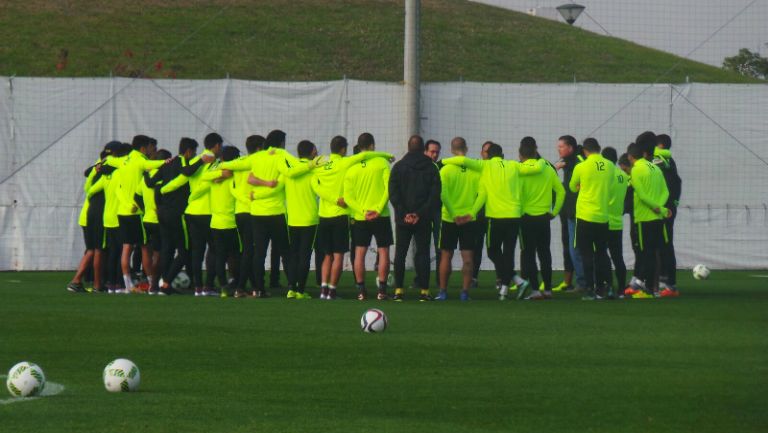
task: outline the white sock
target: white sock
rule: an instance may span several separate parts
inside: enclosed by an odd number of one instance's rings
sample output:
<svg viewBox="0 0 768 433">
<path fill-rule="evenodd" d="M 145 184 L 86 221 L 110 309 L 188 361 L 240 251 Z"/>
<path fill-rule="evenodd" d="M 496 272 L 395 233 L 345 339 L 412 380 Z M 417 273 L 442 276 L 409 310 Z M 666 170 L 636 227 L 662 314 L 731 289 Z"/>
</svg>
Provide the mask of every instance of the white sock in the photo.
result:
<svg viewBox="0 0 768 433">
<path fill-rule="evenodd" d="M 130 274 L 124 274 L 123 276 L 126 290 L 127 289 L 130 289 L 134 287 Z"/>
<path fill-rule="evenodd" d="M 153 279 L 153 277 L 152 276 L 148 276 L 147 279 L 148 279 L 148 283 L 150 288 L 152 287 Z"/>
<path fill-rule="evenodd" d="M 508 286 L 502 284 L 499 293 L 500 295 L 505 296 L 508 294 Z"/>
<path fill-rule="evenodd" d="M 516 285 L 520 285 L 524 283 L 526 281 L 519 276 L 520 275 L 515 275 L 513 278 L 514 282 Z"/>
</svg>

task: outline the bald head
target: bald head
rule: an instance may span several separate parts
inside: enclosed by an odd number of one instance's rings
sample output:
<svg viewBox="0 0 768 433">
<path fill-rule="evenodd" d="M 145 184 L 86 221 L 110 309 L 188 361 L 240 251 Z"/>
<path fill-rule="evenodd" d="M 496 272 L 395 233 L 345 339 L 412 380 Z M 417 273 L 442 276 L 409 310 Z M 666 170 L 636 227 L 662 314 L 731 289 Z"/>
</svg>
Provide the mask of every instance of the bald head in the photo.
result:
<svg viewBox="0 0 768 433">
<path fill-rule="evenodd" d="M 425 149 L 424 139 L 419 135 L 412 135 L 408 141 L 408 152 L 419 152 L 423 153 Z"/>
<path fill-rule="evenodd" d="M 465 139 L 461 137 L 456 137 L 451 140 L 451 150 L 452 154 L 462 156 L 466 155 L 467 151 L 467 144 Z"/>
</svg>

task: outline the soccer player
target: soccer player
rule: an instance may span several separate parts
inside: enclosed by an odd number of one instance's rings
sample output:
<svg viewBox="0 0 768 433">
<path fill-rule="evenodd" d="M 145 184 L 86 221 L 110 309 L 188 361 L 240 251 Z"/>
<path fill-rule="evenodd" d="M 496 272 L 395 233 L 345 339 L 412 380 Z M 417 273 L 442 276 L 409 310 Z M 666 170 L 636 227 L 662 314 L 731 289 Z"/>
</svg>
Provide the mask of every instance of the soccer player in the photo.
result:
<svg viewBox="0 0 768 433">
<path fill-rule="evenodd" d="M 564 271 L 564 281 L 552 290 L 557 291 L 563 290 L 569 291 L 574 289 L 573 282 L 574 273 L 576 277 L 576 289 L 584 288 L 585 283 L 583 266 L 579 251 L 576 249 L 574 241 L 576 216 L 576 200 L 577 194 L 570 190 L 569 185 L 573 171 L 576 165 L 583 160 L 581 150 L 573 136 L 565 135 L 559 138 L 557 144 L 557 150 L 561 159 L 554 165 L 557 169 L 563 171 L 563 185 L 566 193 L 564 203 L 560 214 L 561 228 L 561 239 L 563 247 Z"/>
<path fill-rule="evenodd" d="M 122 245 L 121 260 L 121 267 L 125 288 L 130 292 L 135 290 L 131 275 L 131 261 L 134 245 L 140 245 L 142 258 L 142 264 L 151 286 L 154 277 L 151 271 L 151 255 L 146 244 L 146 237 L 141 218 L 142 208 L 136 196 L 142 194 L 141 185 L 144 173 L 162 166 L 166 161 L 154 161 L 149 159 L 156 151 L 156 142 L 144 135 L 138 135 L 133 138 L 130 153 L 123 159 L 119 160 L 122 166 L 118 167 L 121 171 L 119 176 L 120 184 L 117 190 L 117 197 L 119 201 L 117 212 Z M 110 159 L 106 162 L 109 166 L 118 159 Z"/>
<path fill-rule="evenodd" d="M 425 155 L 424 139 L 418 135 L 412 135 L 408 142 L 408 153 L 393 166 L 389 179 L 388 186 L 389 197 L 395 212 L 396 231 L 395 235 L 396 245 L 394 267 L 396 291 L 393 300 L 402 302 L 404 294 L 403 284 L 404 282 L 406 257 L 412 238 L 415 246 L 414 261 L 416 284 L 420 290 L 419 301 L 432 301 L 429 290 L 430 267 L 429 263 L 430 239 L 432 230 L 434 209 L 439 206 L 440 194 L 440 180 L 438 168 L 432 159 Z"/>
<path fill-rule="evenodd" d="M 664 247 L 667 241 L 667 235 L 664 219 L 671 216 L 671 211 L 665 207 L 669 194 L 664 177 L 659 168 L 651 161 L 653 149 L 657 142 L 657 137 L 652 132 L 648 131 L 637 137 L 635 142 L 628 147 L 628 158 L 632 165 L 631 176 L 631 182 L 634 193 L 633 205 L 634 219 L 637 228 L 640 268 L 642 272 L 639 277 L 643 284 L 642 289 L 632 294 L 632 298 L 652 298 L 658 292 L 657 273 L 657 256 Z"/>
<path fill-rule="evenodd" d="M 612 147 L 607 147 L 602 150 L 602 156 L 611 162 L 616 165 L 614 170 L 615 176 L 615 181 L 611 190 L 609 202 L 609 216 L 608 249 L 615 271 L 617 285 L 610 284 L 610 290 L 608 294 L 609 299 L 613 299 L 618 293 L 620 298 L 623 296 L 623 291 L 626 285 L 626 266 L 623 257 L 623 216 L 625 212 L 625 200 L 629 183 L 629 177 L 621 167 L 617 163 L 618 159 L 616 150 Z"/>
<path fill-rule="evenodd" d="M 487 232 L 487 220 L 485 216 L 485 207 L 481 208 L 476 217 L 477 227 L 477 238 L 475 243 L 475 247 L 473 255 L 473 263 L 474 267 L 472 277 L 472 288 L 476 288 L 478 285 L 479 272 L 481 267 L 483 246 Z M 487 152 L 488 147 L 494 142 L 490 141 L 487 141 L 482 144 L 480 154 L 482 160 L 488 160 L 489 158 Z M 497 290 L 500 289 L 500 282 L 497 280 Z"/>
<path fill-rule="evenodd" d="M 153 275 L 149 282 L 149 288 L 148 293 L 155 294 L 159 289 L 159 272 L 160 252 L 162 247 L 162 243 L 154 188 L 149 186 L 149 182 L 152 176 L 156 174 L 159 169 L 154 169 L 148 173 L 144 172 L 140 182 L 141 194 L 144 206 L 144 212 L 142 218 L 142 222 L 146 235 L 146 244 L 150 258 L 150 270 L 147 275 Z M 171 153 L 164 149 L 159 149 L 154 156 L 154 160 L 165 161 L 170 161 L 172 157 Z M 144 271 L 147 272 L 146 266 Z"/>
<path fill-rule="evenodd" d="M 521 191 L 522 215 L 520 223 L 521 244 L 521 273 L 523 278 L 529 281 L 533 290 L 530 296 L 526 298 L 531 300 L 550 299 L 552 295 L 552 258 L 550 248 L 551 236 L 550 221 L 558 215 L 564 201 L 565 191 L 553 166 L 548 163 L 539 174 L 521 177 Z M 538 153 L 535 139 L 531 137 L 524 137 L 521 141 L 519 149 L 520 160 L 524 166 L 533 169 L 539 164 L 541 159 Z M 536 260 L 537 254 L 540 262 L 543 290 L 539 289 L 538 278 L 538 270 Z"/>
<path fill-rule="evenodd" d="M 308 277 L 312 252 L 317 232 L 318 220 L 318 207 L 317 196 L 312 187 L 313 173 L 308 170 L 296 175 L 288 174 L 285 178 L 285 190 L 289 239 L 289 249 L 286 273 L 288 278 L 288 287 L 287 298 L 301 300 L 310 299 L 311 295 L 306 292 L 306 281 Z M 310 140 L 302 140 L 297 144 L 298 165 L 304 165 L 309 166 L 317 156 L 317 148 Z"/>
<path fill-rule="evenodd" d="M 179 143 L 179 155 L 168 164 L 163 166 L 152 176 L 147 184 L 150 188 L 154 188 L 161 235 L 161 251 L 159 268 L 162 278 L 158 290 L 151 288 L 150 294 L 168 295 L 172 293 L 171 283 L 188 261 L 189 253 L 188 230 L 184 217 L 184 212 L 187 206 L 190 189 L 188 182 L 183 182 L 179 187 L 169 191 L 163 192 L 161 188 L 173 182 L 182 175 L 182 169 L 190 160 L 194 158 L 199 145 L 194 139 L 183 137 Z"/>
<path fill-rule="evenodd" d="M 251 288 L 255 287 L 255 276 L 252 269 L 254 247 L 253 238 L 253 227 L 250 214 L 252 185 L 247 182 L 252 164 L 252 159 L 256 153 L 263 150 L 265 142 L 265 138 L 259 135 L 251 135 L 246 140 L 245 145 L 248 155 L 240 157 L 232 161 L 225 161 L 219 164 L 219 168 L 226 167 L 233 171 L 232 194 L 236 199 L 235 208 L 235 217 L 238 233 L 240 237 L 242 251 L 240 257 L 239 273 L 235 287 L 234 297 L 239 298 L 247 296 L 245 288 L 248 280 L 251 280 Z"/>
<path fill-rule="evenodd" d="M 344 201 L 350 209 L 353 241 L 355 248 L 354 271 L 358 293 L 357 299 L 362 301 L 368 298 L 365 286 L 365 255 L 373 237 L 376 241 L 378 257 L 377 299 L 384 300 L 388 299 L 386 282 L 390 266 L 389 249 L 393 242 L 393 236 L 388 205 L 389 194 L 388 189 L 390 170 L 388 161 L 380 156 L 360 162 L 348 168 L 344 180 L 343 195 Z M 375 141 L 372 134 L 365 132 L 358 137 L 358 146 L 362 152 L 375 150 Z"/>
<path fill-rule="evenodd" d="M 331 154 L 322 168 L 314 171 L 311 185 L 314 191 L 320 199 L 318 212 L 319 216 L 318 231 L 316 240 L 318 249 L 323 258 L 321 269 L 321 299 L 333 300 L 337 298 L 336 289 L 342 272 L 344 255 L 350 248 L 349 223 L 349 215 L 348 208 L 343 198 L 343 183 L 346 172 L 349 167 L 368 158 L 380 157 L 391 158 L 392 154 L 381 152 L 359 152 L 353 156 L 345 157 L 348 149 L 348 140 L 342 136 L 334 136 L 330 143 Z"/>
<path fill-rule="evenodd" d="M 95 164 L 87 168 L 84 173 L 86 180 L 83 188 L 86 195 L 79 217 L 78 223 L 82 227 L 86 249 L 78 267 L 76 274 L 67 286 L 67 290 L 74 293 L 85 292 L 82 281 L 89 268 L 93 269 L 93 276 L 94 290 L 101 291 L 102 243 L 104 230 L 103 225 L 104 196 L 102 190 L 89 197 L 88 193 L 90 189 L 101 177 L 101 165 L 109 153 L 108 149 L 118 142 L 110 142 L 105 147 Z"/>
<path fill-rule="evenodd" d="M 441 189 L 441 225 L 440 240 L 439 285 L 440 291 L 435 299 L 443 301 L 447 299 L 447 291 L 454 252 L 459 247 L 463 264 L 462 269 L 462 288 L 459 300 L 469 301 L 469 290 L 472 286 L 475 253 L 478 239 L 477 235 L 480 230 L 478 221 L 464 221 L 461 217 L 471 213 L 478 192 L 480 176 L 479 172 L 467 169 L 465 165 L 445 165 L 440 169 Z M 465 156 L 468 150 L 466 140 L 461 137 L 456 137 L 451 140 L 451 153 L 456 156 Z"/>
<path fill-rule="evenodd" d="M 441 253 L 439 245 L 440 231 L 442 216 L 442 207 L 439 199 L 433 211 L 432 222 L 432 233 L 435 256 L 435 284 L 439 285 L 439 271 L 440 255 Z M 434 162 L 437 167 L 438 171 L 443 167 L 442 161 L 439 160 L 442 147 L 440 142 L 433 139 L 426 140 L 424 154 L 430 158 Z"/>
<path fill-rule="evenodd" d="M 102 176 L 88 191 L 88 198 L 103 190 L 105 200 L 103 218 L 104 235 L 102 248 L 107 252 L 105 266 L 107 293 L 129 293 L 130 287 L 121 288 L 119 280 L 121 260 L 122 242 L 119 226 L 118 211 L 120 204 L 119 192 L 121 183 L 121 168 L 131 150 L 131 144 L 115 142 L 109 150 L 110 152 L 101 168 Z"/>
<path fill-rule="evenodd" d="M 161 192 L 166 195 L 182 185 L 188 183 L 190 188 L 190 194 L 184 214 L 189 236 L 189 267 L 190 275 L 195 292 L 195 296 L 218 296 L 219 294 L 213 289 L 215 273 L 215 264 L 207 260 L 207 266 L 206 281 L 203 280 L 202 265 L 206 255 L 206 247 L 213 249 L 210 227 L 211 215 L 210 189 L 206 187 L 203 174 L 210 169 L 211 165 L 220 154 L 223 144 L 223 138 L 218 133 L 209 133 L 204 140 L 205 149 L 200 156 L 194 158 L 180 168 L 182 176 L 178 177 L 168 184 L 162 187 Z"/>
<path fill-rule="evenodd" d="M 524 297 L 529 286 L 529 282 L 521 278 L 515 271 L 515 251 L 522 213 L 520 176 L 539 173 L 544 169 L 546 162 L 541 159 L 532 169 L 514 160 L 505 160 L 501 146 L 493 142 L 487 149 L 488 161 L 479 161 L 461 156 L 457 156 L 442 160 L 444 164 L 464 165 L 471 170 L 482 171 L 477 198 L 470 214 L 462 216 L 462 221 L 474 220 L 480 208 L 485 205 L 486 216 L 488 220 L 487 241 L 488 256 L 494 264 L 498 280 L 500 280 L 499 299 L 503 301 L 507 298 L 510 284 L 514 281 L 518 291 L 518 300 Z"/>
<path fill-rule="evenodd" d="M 678 173 L 676 163 L 671 154 L 672 140 L 667 134 L 657 135 L 658 144 L 654 152 L 654 163 L 662 170 L 669 193 L 669 197 L 665 205 L 671 212 L 671 217 L 664 219 L 668 241 L 660 253 L 661 266 L 660 293 L 663 297 L 679 295 L 676 285 L 676 256 L 674 246 L 674 224 L 681 195 L 682 181 Z"/>
<path fill-rule="evenodd" d="M 583 151 L 586 156 L 585 160 L 575 167 L 569 184 L 570 191 L 579 193 L 576 202 L 576 223 L 575 244 L 581 255 L 586 283 L 584 300 L 590 300 L 601 299 L 607 295 L 605 284 L 611 280 L 609 259 L 607 253 L 607 248 L 609 212 L 609 205 L 615 174 L 614 164 L 600 155 L 600 146 L 595 138 L 586 138 L 583 143 Z"/>
</svg>

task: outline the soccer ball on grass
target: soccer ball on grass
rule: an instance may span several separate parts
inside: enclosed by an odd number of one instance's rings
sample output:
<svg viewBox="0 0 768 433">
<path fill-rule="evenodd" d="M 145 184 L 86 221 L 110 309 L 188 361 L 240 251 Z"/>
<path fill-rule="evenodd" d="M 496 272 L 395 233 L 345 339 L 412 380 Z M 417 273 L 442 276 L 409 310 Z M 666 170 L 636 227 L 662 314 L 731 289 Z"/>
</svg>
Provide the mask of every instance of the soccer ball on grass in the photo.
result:
<svg viewBox="0 0 768 433">
<path fill-rule="evenodd" d="M 41 393 L 45 386 L 46 380 L 42 369 L 37 364 L 26 362 L 20 362 L 12 367 L 8 373 L 7 383 L 7 387 L 10 393 L 15 397 L 29 397 L 37 395 Z"/>
<path fill-rule="evenodd" d="M 191 283 L 191 280 L 187 273 L 181 270 L 173 280 L 171 284 L 171 288 L 178 290 L 185 290 L 189 288 Z"/>
<path fill-rule="evenodd" d="M 693 269 L 693 277 L 697 280 L 704 280 L 708 278 L 710 274 L 710 271 L 705 265 L 701 264 L 697 264 Z"/>
<path fill-rule="evenodd" d="M 383 311 L 376 309 L 370 309 L 365 312 L 361 318 L 361 327 L 364 332 L 371 333 L 383 332 L 387 328 L 388 322 L 387 318 Z"/>
<path fill-rule="evenodd" d="M 104 387 L 110 392 L 130 392 L 138 389 L 140 382 L 140 373 L 136 364 L 129 360 L 120 358 L 109 363 L 105 368 L 103 374 Z"/>
</svg>

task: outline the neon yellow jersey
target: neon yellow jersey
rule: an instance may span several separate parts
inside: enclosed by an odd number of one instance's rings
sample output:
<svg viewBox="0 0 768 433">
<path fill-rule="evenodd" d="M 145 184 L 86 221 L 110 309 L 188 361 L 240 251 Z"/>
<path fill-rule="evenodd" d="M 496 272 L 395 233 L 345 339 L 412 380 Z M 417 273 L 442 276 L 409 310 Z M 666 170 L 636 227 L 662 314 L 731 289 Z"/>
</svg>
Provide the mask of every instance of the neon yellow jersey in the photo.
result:
<svg viewBox="0 0 768 433">
<path fill-rule="evenodd" d="M 312 185 L 313 189 L 320 199 L 319 206 L 319 216 L 325 218 L 331 218 L 350 214 L 347 208 L 343 208 L 337 205 L 338 199 L 343 196 L 344 179 L 347 169 L 351 166 L 364 160 L 376 157 L 383 157 L 388 159 L 393 155 L 383 152 L 369 151 L 365 151 L 353 156 L 347 157 L 343 157 L 337 154 L 331 154 L 326 163 L 314 170 L 313 174 Z"/>
<path fill-rule="evenodd" d="M 166 162 L 161 160 L 150 160 L 142 153 L 136 150 L 132 150 L 127 156 L 122 159 L 121 166 L 116 168 L 120 168 L 120 187 L 118 191 L 118 197 L 120 202 L 118 208 L 118 215 L 139 215 L 141 211 L 135 200 L 135 195 L 140 194 L 142 189 L 143 178 L 144 172 L 161 167 Z M 108 165 L 113 165 L 109 162 Z"/>
<path fill-rule="evenodd" d="M 486 216 L 492 218 L 520 218 L 522 214 L 520 176 L 526 176 L 540 173 L 547 164 L 543 159 L 538 161 L 534 164 L 524 165 L 514 160 L 505 160 L 500 157 L 495 157 L 488 160 L 478 160 L 461 156 L 442 159 L 444 165 L 464 165 L 468 168 L 481 173 L 478 194 L 472 209 L 471 215 L 475 218 L 480 209 L 485 206 Z"/>
<path fill-rule="evenodd" d="M 545 167 L 540 173 L 527 176 L 520 176 L 521 188 L 521 194 L 522 212 L 527 215 L 534 216 L 540 216 L 549 213 L 555 216 L 559 213 L 564 201 L 565 191 L 555 170 L 547 163 Z M 523 167 L 536 167 L 539 163 L 540 159 L 529 159 L 521 163 Z M 556 195 L 553 204 L 553 193 Z"/>
<path fill-rule="evenodd" d="M 150 223 L 159 223 L 155 198 L 155 189 L 148 187 L 144 179 L 141 180 L 141 188 L 144 204 L 144 209 L 143 222 Z M 150 172 L 150 178 L 159 170 L 155 169 Z"/>
<path fill-rule="evenodd" d="M 211 215 L 210 181 L 203 178 L 204 174 L 211 170 L 212 163 L 207 164 L 202 164 L 193 175 L 188 178 L 190 189 L 190 197 L 186 208 L 185 213 L 191 215 Z M 189 163 L 193 164 L 204 155 L 216 156 L 207 149 L 201 155 L 192 159 Z"/>
<path fill-rule="evenodd" d="M 89 190 L 93 184 L 93 180 L 97 173 L 96 169 L 93 168 L 86 179 L 84 186 L 84 191 L 86 195 L 78 220 L 79 226 L 86 227 L 88 222 L 87 217 L 89 206 L 89 198 L 87 194 Z"/>
<path fill-rule="evenodd" d="M 242 156 L 232 161 L 222 162 L 219 164 L 219 168 L 233 171 L 233 181 L 231 184 L 230 192 L 236 198 L 235 211 L 236 214 L 250 214 L 251 202 L 250 194 L 253 188 L 248 182 L 249 175 L 252 164 L 251 158 L 256 154 L 250 154 L 252 155 Z"/>
<path fill-rule="evenodd" d="M 633 208 L 635 222 L 645 222 L 659 220 L 663 219 L 667 209 L 664 206 L 668 200 L 669 194 L 664 177 L 660 169 L 650 161 L 643 159 L 634 162 L 631 172 L 631 184 L 633 188 Z M 661 212 L 657 214 L 652 210 L 659 208 Z"/>
<path fill-rule="evenodd" d="M 387 203 L 389 198 L 388 188 L 390 169 L 387 159 L 379 156 L 353 165 L 347 169 L 343 184 L 343 197 L 350 210 L 350 214 L 355 220 L 364 221 L 367 211 L 376 211 L 382 216 L 386 217 L 390 215 Z"/>
<path fill-rule="evenodd" d="M 615 181 L 612 188 L 609 204 L 609 230 L 623 230 L 623 223 L 624 203 L 628 186 L 629 186 L 629 178 L 623 170 L 622 171 L 617 165 L 615 168 Z"/>
<path fill-rule="evenodd" d="M 209 182 L 210 188 L 210 196 L 212 217 L 210 227 L 214 229 L 232 229 L 237 227 L 235 218 L 236 204 L 236 200 L 231 192 L 234 182 L 234 176 L 219 182 Z M 218 174 L 220 178 L 221 170 L 211 171 L 210 175 Z"/>
<path fill-rule="evenodd" d="M 102 174 L 101 178 L 89 189 L 88 198 L 97 192 L 103 190 L 105 199 L 103 222 L 104 228 L 115 228 L 119 227 L 118 213 L 118 209 L 120 202 L 118 196 L 118 192 L 120 188 L 120 181 L 121 169 L 118 168 L 110 174 Z M 122 167 L 122 160 L 126 157 L 114 157 L 110 156 L 106 158 L 107 164 L 113 167 Z"/>
<path fill-rule="evenodd" d="M 270 148 L 254 153 L 251 159 L 251 172 L 255 177 L 265 181 L 277 180 L 279 185 L 275 188 L 264 186 L 254 186 L 252 190 L 252 197 L 250 213 L 255 216 L 281 215 L 286 213 L 285 196 L 285 180 L 287 176 L 297 176 L 310 170 L 309 164 L 303 164 L 295 157 L 283 149 L 275 148 Z"/>
<path fill-rule="evenodd" d="M 295 176 L 287 176 L 285 182 L 285 191 L 287 207 L 287 221 L 289 226 L 302 227 L 312 226 L 318 224 L 318 199 L 312 187 L 313 174 L 310 170 Z M 299 160 L 299 164 L 309 164 L 311 160 L 303 158 Z"/>
<path fill-rule="evenodd" d="M 473 206 L 478 194 L 480 178 L 481 177 L 479 172 L 468 168 L 464 165 L 445 165 L 440 169 L 442 212 L 442 220 L 448 222 L 453 222 L 456 217 L 467 215 L 472 213 Z"/>
<path fill-rule="evenodd" d="M 582 162 L 575 166 L 569 187 L 572 192 L 578 192 L 576 207 L 576 218 L 589 222 L 600 223 L 608 223 L 609 219 L 608 212 L 611 193 L 615 179 L 615 165 L 598 154 L 591 154 Z"/>
</svg>

